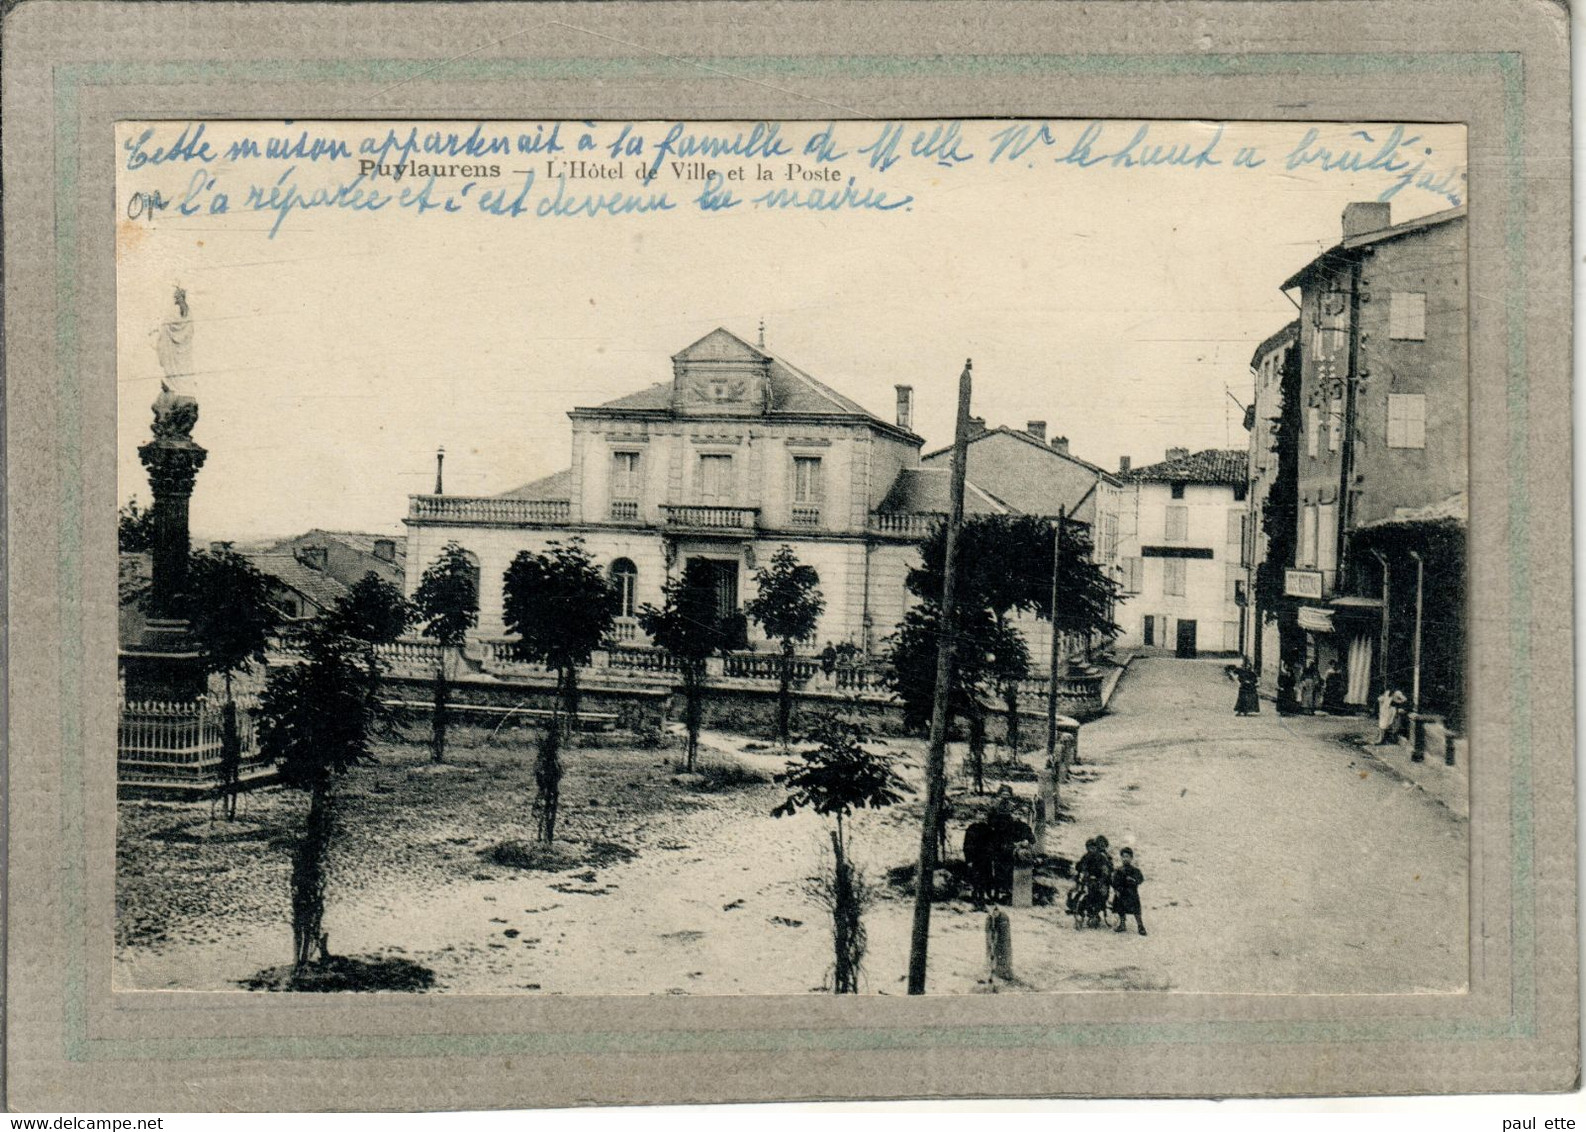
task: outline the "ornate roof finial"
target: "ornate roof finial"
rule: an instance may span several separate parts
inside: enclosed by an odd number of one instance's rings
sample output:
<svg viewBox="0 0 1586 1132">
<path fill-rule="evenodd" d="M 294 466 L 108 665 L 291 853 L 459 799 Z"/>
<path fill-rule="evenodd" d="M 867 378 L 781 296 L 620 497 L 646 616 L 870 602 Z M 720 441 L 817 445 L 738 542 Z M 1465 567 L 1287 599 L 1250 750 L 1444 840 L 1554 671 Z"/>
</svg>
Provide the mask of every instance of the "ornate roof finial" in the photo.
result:
<svg viewBox="0 0 1586 1132">
<path fill-rule="evenodd" d="M 758 331 L 757 347 L 762 350 L 766 347 L 765 336 L 765 320 L 763 317 L 759 320 Z"/>
</svg>

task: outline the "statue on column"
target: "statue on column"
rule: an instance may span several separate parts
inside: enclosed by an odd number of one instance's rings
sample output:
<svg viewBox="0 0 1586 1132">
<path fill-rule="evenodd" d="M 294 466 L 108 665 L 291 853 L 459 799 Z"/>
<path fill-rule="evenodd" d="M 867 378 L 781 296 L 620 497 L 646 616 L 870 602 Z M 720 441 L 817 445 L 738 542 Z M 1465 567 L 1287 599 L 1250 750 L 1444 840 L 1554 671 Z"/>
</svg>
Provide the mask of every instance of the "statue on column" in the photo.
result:
<svg viewBox="0 0 1586 1132">
<path fill-rule="evenodd" d="M 177 285 L 174 294 L 176 316 L 163 322 L 156 330 L 156 347 L 163 374 L 160 393 L 153 404 L 153 432 L 156 439 L 188 439 L 198 418 L 198 408 L 192 352 L 193 327 L 185 290 Z"/>
</svg>

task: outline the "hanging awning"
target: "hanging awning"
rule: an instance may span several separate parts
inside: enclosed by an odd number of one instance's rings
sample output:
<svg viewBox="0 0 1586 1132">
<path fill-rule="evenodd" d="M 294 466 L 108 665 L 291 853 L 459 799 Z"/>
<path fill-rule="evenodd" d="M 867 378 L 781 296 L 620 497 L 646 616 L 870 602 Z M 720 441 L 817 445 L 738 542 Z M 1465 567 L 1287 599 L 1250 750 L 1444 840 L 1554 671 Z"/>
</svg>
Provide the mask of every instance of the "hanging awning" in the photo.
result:
<svg viewBox="0 0 1586 1132">
<path fill-rule="evenodd" d="M 1298 625 L 1303 629 L 1314 632 L 1329 633 L 1333 632 L 1333 609 L 1310 606 L 1300 606 L 1297 612 Z"/>
<path fill-rule="evenodd" d="M 1382 602 L 1380 598 L 1347 595 L 1333 598 L 1329 604 L 1335 609 L 1346 612 L 1355 611 L 1380 611 L 1382 607 Z"/>
</svg>

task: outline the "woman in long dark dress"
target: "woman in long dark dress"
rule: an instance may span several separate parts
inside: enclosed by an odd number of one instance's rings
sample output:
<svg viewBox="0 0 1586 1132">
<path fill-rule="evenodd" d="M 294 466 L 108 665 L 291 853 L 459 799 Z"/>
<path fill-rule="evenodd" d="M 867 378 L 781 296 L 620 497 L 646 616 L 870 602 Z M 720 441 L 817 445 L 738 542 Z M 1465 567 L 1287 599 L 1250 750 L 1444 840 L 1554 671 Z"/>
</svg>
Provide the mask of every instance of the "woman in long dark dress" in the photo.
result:
<svg viewBox="0 0 1586 1132">
<path fill-rule="evenodd" d="M 1250 666 L 1244 665 L 1239 668 L 1235 674 L 1239 689 L 1236 700 L 1235 713 L 1240 716 L 1258 714 L 1260 710 L 1257 673 Z"/>
</svg>

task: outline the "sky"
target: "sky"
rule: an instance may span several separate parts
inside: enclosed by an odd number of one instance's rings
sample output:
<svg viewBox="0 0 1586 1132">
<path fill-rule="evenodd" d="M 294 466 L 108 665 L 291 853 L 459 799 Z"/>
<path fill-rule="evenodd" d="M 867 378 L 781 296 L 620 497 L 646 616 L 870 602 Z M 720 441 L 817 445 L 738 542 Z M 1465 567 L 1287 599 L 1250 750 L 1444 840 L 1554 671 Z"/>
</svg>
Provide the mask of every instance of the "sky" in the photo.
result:
<svg viewBox="0 0 1586 1132">
<path fill-rule="evenodd" d="M 154 337 L 180 284 L 192 308 L 198 441 L 211 451 L 190 503 L 194 538 L 258 539 L 316 527 L 401 533 L 407 495 L 433 488 L 435 449 L 445 446 L 448 494 L 494 494 L 568 466 L 570 411 L 671 379 L 670 356 L 720 325 L 753 343 L 763 319 L 767 347 L 890 421 L 896 383 L 915 386 L 915 427 L 932 449 L 950 442 L 957 378 L 966 358 L 974 359 L 974 413 L 995 426 L 1042 420 L 1080 456 L 1102 466 L 1159 461 L 1167 448 L 1244 447 L 1238 404 L 1249 401 L 1252 350 L 1295 315 L 1279 284 L 1339 237 L 1343 206 L 1390 193 L 1394 222 L 1445 209 L 1464 194 L 1465 136 L 1462 126 L 1056 121 L 1022 124 L 1035 143 L 1021 153 L 1004 121 L 946 124 L 902 123 L 890 155 L 881 123 L 838 123 L 822 163 L 803 150 L 827 123 L 778 123 L 775 143 L 753 148 L 752 124 L 562 123 L 562 151 L 442 157 L 386 150 L 383 162 L 498 164 L 500 176 L 437 178 L 458 211 L 393 203 L 380 209 L 259 207 L 286 187 L 413 193 L 426 177 L 358 179 L 360 140 L 407 136 L 411 123 L 208 123 L 194 145 L 195 123 L 123 124 L 119 130 L 117 294 L 120 500 L 150 498 L 135 447 L 146 439 L 161 372 Z M 707 212 L 671 163 L 690 137 L 750 140 L 706 162 L 741 203 Z M 242 138 L 345 140 L 350 154 L 254 156 L 230 148 Z M 615 215 L 537 215 L 559 199 L 641 202 L 664 192 L 673 209 Z M 558 180 L 548 162 L 579 159 L 623 170 L 622 180 Z M 553 124 L 491 122 L 483 135 L 543 140 Z M 479 193 L 495 188 L 498 208 L 523 189 L 524 216 L 491 215 L 478 209 Z M 608 157 L 624 126 L 645 139 L 639 157 Z M 788 164 L 839 176 L 837 181 L 786 180 Z M 833 195 L 849 184 L 854 195 L 834 208 L 799 207 Z M 418 127 L 467 139 L 474 122 Z M 795 190 L 797 201 L 752 199 L 765 190 Z M 641 185 L 634 171 L 658 161 L 655 181 Z M 586 132 L 599 149 L 578 153 L 573 140 Z M 861 206 L 880 191 L 891 209 Z M 668 153 L 658 141 L 682 130 Z"/>
</svg>

